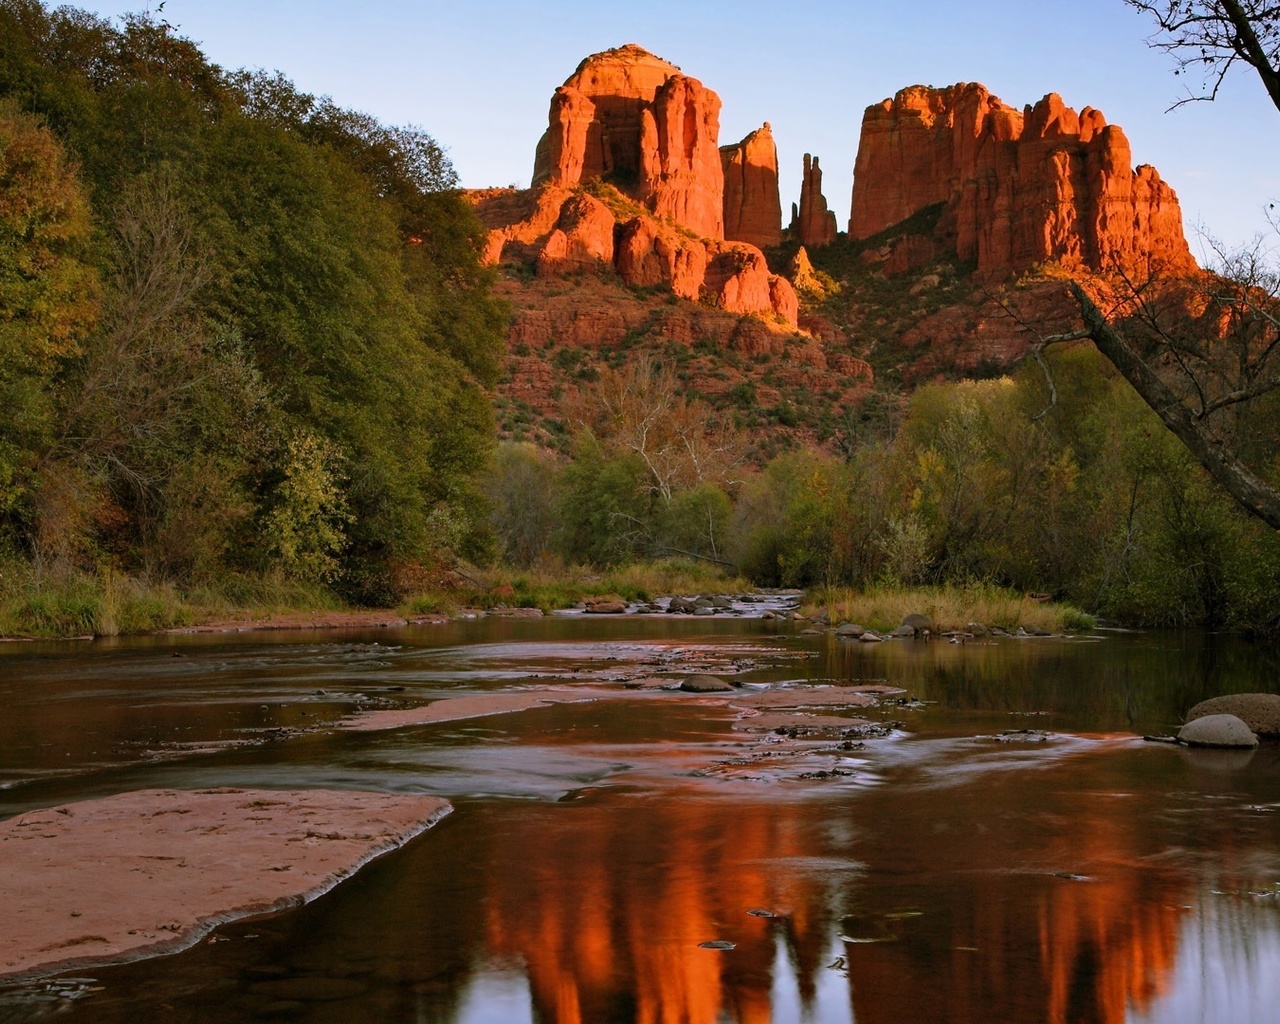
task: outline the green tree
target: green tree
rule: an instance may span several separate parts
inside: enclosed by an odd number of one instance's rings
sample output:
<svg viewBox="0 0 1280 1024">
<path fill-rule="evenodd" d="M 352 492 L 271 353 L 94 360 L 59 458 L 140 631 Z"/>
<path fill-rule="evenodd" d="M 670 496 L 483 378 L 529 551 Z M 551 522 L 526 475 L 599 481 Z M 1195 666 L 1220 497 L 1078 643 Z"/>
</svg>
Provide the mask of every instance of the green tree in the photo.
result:
<svg viewBox="0 0 1280 1024">
<path fill-rule="evenodd" d="M 20 113 L 11 101 L 0 100 L 0 515 L 12 510 L 28 489 L 38 453 L 47 445 L 54 429 L 54 377 L 63 363 L 77 352 L 79 343 L 97 316 L 97 277 L 84 257 L 91 226 L 88 204 L 70 159 L 53 134 L 31 116 Z"/>
</svg>

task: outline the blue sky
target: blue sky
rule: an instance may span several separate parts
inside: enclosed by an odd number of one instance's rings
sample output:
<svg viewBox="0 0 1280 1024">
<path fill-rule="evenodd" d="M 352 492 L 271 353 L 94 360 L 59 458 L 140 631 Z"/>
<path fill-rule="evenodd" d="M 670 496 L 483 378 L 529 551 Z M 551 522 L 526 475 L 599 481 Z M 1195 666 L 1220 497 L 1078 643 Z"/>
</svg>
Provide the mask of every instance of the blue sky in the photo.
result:
<svg viewBox="0 0 1280 1024">
<path fill-rule="evenodd" d="M 625 43 L 639 43 L 714 89 L 722 97 L 721 144 L 738 140 L 767 119 L 778 143 L 784 208 L 798 198 L 803 153 L 821 157 L 825 194 L 845 227 L 862 110 L 908 85 L 980 81 L 1008 103 L 1021 107 L 1054 90 L 1072 107 L 1094 106 L 1126 130 L 1136 162 L 1154 164 L 1179 194 L 1193 251 L 1201 253 L 1197 224 L 1232 246 L 1245 243 L 1266 226 L 1264 208 L 1280 196 L 1280 118 L 1256 80 L 1243 72 L 1231 78 L 1218 101 L 1166 111 L 1183 93 L 1167 56 L 1146 46 L 1153 26 L 1118 0 L 990 0 L 984 3 L 793 0 L 788 3 L 649 0 L 644 3 L 487 0 L 167 0 L 162 14 L 222 66 L 279 69 L 303 88 L 392 123 L 421 125 L 445 146 L 466 187 L 528 183 L 536 141 L 545 126 L 550 95 L 585 55 Z M 147 3 L 81 2 L 105 16 L 149 8 Z"/>
</svg>

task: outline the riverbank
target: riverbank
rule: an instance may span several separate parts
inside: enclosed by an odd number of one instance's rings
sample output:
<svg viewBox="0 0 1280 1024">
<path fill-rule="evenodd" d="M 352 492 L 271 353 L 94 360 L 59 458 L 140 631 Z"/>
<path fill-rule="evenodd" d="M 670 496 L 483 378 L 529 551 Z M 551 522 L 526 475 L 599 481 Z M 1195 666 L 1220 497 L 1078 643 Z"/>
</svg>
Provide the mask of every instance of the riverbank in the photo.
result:
<svg viewBox="0 0 1280 1024">
<path fill-rule="evenodd" d="M 408 597 L 395 607 L 369 608 L 346 606 L 328 589 L 271 579 L 227 581 L 218 591 L 207 587 L 182 590 L 172 585 L 112 576 L 23 581 L 0 593 L 0 640 L 77 639 L 136 634 L 318 629 L 394 628 L 482 616 L 529 616 L 576 611 L 588 614 L 735 614 L 806 620 L 812 628 L 854 623 L 878 633 L 892 633 L 910 614 L 927 617 L 932 633 L 992 630 L 1062 633 L 1089 628 L 1094 620 L 1078 608 L 992 586 L 910 588 L 878 587 L 859 592 L 836 588 L 784 592 L 755 590 L 749 582 L 697 562 L 669 561 L 617 568 L 603 573 L 583 566 L 543 573 L 470 569 L 445 576 L 439 585 Z"/>
</svg>

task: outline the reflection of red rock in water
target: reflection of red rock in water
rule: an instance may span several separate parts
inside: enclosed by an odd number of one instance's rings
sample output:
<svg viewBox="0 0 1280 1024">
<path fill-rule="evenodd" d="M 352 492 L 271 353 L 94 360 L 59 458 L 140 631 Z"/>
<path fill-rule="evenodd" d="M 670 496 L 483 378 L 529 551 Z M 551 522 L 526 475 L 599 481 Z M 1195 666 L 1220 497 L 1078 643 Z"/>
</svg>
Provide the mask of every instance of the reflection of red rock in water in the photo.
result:
<svg viewBox="0 0 1280 1024">
<path fill-rule="evenodd" d="M 805 809 L 779 804 L 707 804 L 705 792 L 685 801 L 668 792 L 661 807 L 648 806 L 642 815 L 625 806 L 591 808 L 573 828 L 534 831 L 496 858 L 489 888 L 487 929 L 492 950 L 526 963 L 537 1019 L 558 1024 L 582 1024 L 619 1018 L 618 1006 L 628 1007 L 624 1018 L 647 1024 L 732 1020 L 746 1024 L 769 1024 L 777 930 L 784 928 L 805 990 L 812 995 L 834 925 L 825 912 L 828 882 L 811 872 L 783 878 L 768 866 L 776 859 L 813 853 L 800 837 Z M 770 921 L 746 913 L 757 906 L 788 911 L 786 921 Z M 738 944 L 731 954 L 699 947 L 699 943 L 725 938 Z M 651 862 L 635 865 L 635 849 L 658 850 Z"/>
<path fill-rule="evenodd" d="M 1124 1024 L 1132 1011 L 1148 1011 L 1166 990 L 1176 962 L 1181 910 L 1192 884 L 1179 870 L 1154 868 L 1144 845 L 1143 825 L 1131 818 L 1123 801 L 1100 798 L 1094 793 L 1055 794 L 1047 807 L 1043 790 L 1022 778 L 998 795 L 975 785 L 961 793 L 949 788 L 941 791 L 935 821 L 965 821 L 965 829 L 945 829 L 948 870 L 962 872 L 966 880 L 952 891 L 957 901 L 945 907 L 952 923 L 948 929 L 930 928 L 923 918 L 888 922 L 899 942 L 846 945 L 853 1007 L 857 1021 L 910 1020 L 982 1024 L 991 1021 L 1035 1021 L 1050 1024 Z M 1053 827 L 1051 840 L 1037 848 L 1035 825 L 1001 819 L 1000 827 L 1019 833 L 1018 840 L 987 827 L 979 801 L 1002 807 L 1039 807 L 1046 816 L 1072 822 L 1069 833 Z M 916 864 L 937 872 L 938 833 L 928 832 L 893 850 L 900 869 Z M 1036 866 L 1022 873 L 1002 868 L 1016 862 Z M 922 905 L 925 916 L 936 912 Z"/>
</svg>

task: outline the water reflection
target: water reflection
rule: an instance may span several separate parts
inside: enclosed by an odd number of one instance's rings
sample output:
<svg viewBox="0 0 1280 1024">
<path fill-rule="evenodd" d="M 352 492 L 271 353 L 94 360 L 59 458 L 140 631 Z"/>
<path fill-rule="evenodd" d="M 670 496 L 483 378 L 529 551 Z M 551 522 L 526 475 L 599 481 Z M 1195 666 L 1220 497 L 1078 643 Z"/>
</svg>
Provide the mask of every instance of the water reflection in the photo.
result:
<svg viewBox="0 0 1280 1024">
<path fill-rule="evenodd" d="M 155 648 L 121 649 L 100 678 L 82 659 L 70 659 L 37 690 L 11 674 L 0 680 L 0 768 L 19 775 L 57 765 L 55 753 L 95 776 L 11 791 L 62 797 L 163 779 L 189 785 L 258 778 L 446 791 L 459 810 L 436 829 L 299 912 L 223 928 L 215 942 L 163 960 L 93 972 L 91 982 L 0 993 L 0 1020 L 235 1022 L 244 1020 L 701 1024 L 787 1022 L 894 1024 L 907 1021 L 1120 1022 L 1272 1021 L 1280 988 L 1280 750 L 1270 745 L 1240 756 L 1144 744 L 1133 734 L 1179 717 L 1186 704 L 1221 691 L 1268 688 L 1273 656 L 1197 637 L 1165 647 L 1139 637 L 1098 642 L 1026 641 L 984 646 L 898 643 L 871 647 L 758 633 L 682 638 L 629 630 L 613 640 L 549 625 L 549 633 L 491 636 L 474 648 L 451 636 L 367 646 L 278 643 L 184 649 L 185 660 Z M 701 655 L 749 659 L 749 679 L 888 680 L 935 704 L 887 710 L 907 727 L 859 752 L 881 784 L 783 777 L 766 784 L 697 774 L 733 737 L 693 701 L 560 705 L 530 713 L 371 736 L 312 733 L 264 746 L 183 757 L 167 766 L 97 764 L 102 744 L 163 738 L 172 727 L 207 742 L 264 721 L 330 720 L 396 686 L 417 697 L 509 688 L 661 658 L 677 639 Z M 1049 732 L 998 736 L 1025 726 Z"/>
</svg>

